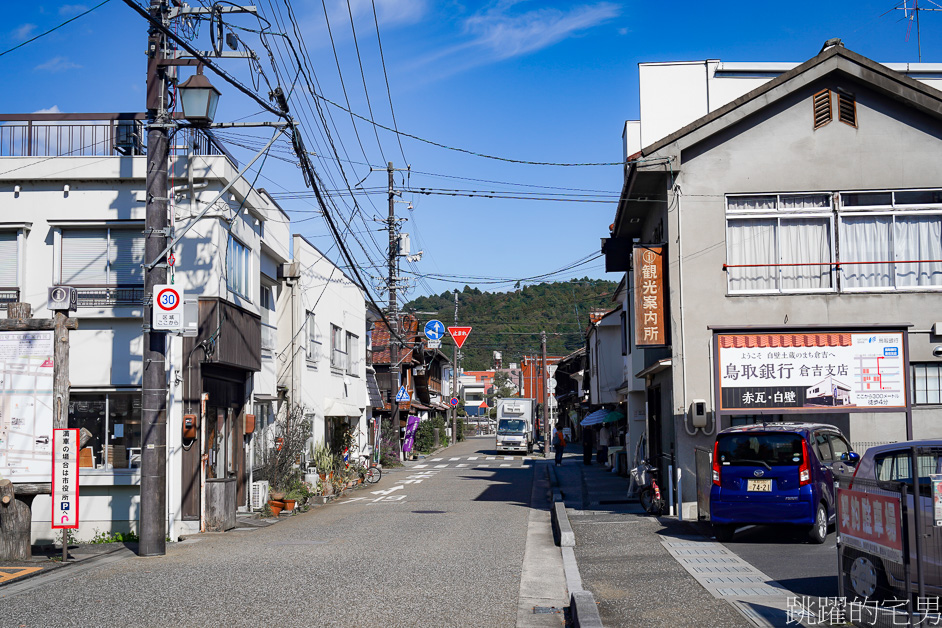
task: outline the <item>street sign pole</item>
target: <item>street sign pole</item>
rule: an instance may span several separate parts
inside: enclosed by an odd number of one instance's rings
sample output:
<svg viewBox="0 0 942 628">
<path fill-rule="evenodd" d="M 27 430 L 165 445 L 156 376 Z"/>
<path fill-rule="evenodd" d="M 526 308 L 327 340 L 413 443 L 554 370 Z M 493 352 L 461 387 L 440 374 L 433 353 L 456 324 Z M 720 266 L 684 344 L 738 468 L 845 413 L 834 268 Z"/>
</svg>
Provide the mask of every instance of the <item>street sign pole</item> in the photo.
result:
<svg viewBox="0 0 942 628">
<path fill-rule="evenodd" d="M 548 460 L 550 453 L 550 435 L 548 431 L 548 401 L 547 388 L 545 380 L 547 371 L 546 368 L 546 331 L 541 331 L 541 374 L 539 380 L 542 384 L 542 404 L 544 448 L 544 455 Z"/>
</svg>

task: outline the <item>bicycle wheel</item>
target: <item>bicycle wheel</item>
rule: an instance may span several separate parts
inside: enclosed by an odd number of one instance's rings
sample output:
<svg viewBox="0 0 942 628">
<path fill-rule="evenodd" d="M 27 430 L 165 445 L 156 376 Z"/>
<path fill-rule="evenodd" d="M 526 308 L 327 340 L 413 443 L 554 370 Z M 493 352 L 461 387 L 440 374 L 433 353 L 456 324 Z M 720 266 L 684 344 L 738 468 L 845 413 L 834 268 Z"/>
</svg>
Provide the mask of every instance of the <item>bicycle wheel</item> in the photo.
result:
<svg viewBox="0 0 942 628">
<path fill-rule="evenodd" d="M 375 483 L 381 479 L 382 471 L 377 467 L 374 466 L 369 468 L 366 474 L 366 478 L 369 483 Z"/>
<path fill-rule="evenodd" d="M 654 503 L 654 496 L 653 489 L 649 487 L 642 489 L 639 494 L 639 501 L 641 506 L 647 514 L 652 514 L 652 510 Z"/>
</svg>

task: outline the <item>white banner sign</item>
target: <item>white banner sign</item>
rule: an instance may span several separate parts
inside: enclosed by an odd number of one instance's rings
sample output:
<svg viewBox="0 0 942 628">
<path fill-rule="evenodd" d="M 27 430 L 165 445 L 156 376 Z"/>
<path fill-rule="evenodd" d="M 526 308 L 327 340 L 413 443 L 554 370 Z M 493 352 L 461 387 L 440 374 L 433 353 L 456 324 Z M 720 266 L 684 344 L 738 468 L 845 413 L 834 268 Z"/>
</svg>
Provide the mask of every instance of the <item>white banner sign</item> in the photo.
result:
<svg viewBox="0 0 942 628">
<path fill-rule="evenodd" d="M 811 409 L 843 408 L 847 409 L 906 408 L 906 378 L 902 332 L 853 333 L 849 332 L 805 333 L 717 334 L 717 378 L 720 388 L 720 410 Z"/>
<path fill-rule="evenodd" d="M 51 495 L 52 509 L 52 528 L 78 528 L 79 522 L 79 429 L 72 429 L 56 428 L 54 432 L 53 470 Z"/>
<path fill-rule="evenodd" d="M 0 332 L 0 475 L 15 482 L 49 482 L 51 474 L 53 415 L 53 331 L 17 332 Z"/>
</svg>

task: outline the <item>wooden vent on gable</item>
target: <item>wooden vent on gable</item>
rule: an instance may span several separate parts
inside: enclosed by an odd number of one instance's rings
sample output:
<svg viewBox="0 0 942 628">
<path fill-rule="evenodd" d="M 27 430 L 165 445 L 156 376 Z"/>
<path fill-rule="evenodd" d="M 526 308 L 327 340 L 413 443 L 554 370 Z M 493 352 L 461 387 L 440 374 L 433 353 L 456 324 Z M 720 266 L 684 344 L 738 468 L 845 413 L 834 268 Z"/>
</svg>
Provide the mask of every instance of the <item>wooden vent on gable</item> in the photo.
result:
<svg viewBox="0 0 942 628">
<path fill-rule="evenodd" d="M 856 110 L 856 103 L 855 96 L 851 94 L 839 92 L 837 95 L 838 99 L 839 120 L 857 129 Z"/>
<path fill-rule="evenodd" d="M 817 129 L 827 124 L 832 120 L 832 116 L 830 90 L 825 89 L 813 95 L 814 129 Z"/>
</svg>

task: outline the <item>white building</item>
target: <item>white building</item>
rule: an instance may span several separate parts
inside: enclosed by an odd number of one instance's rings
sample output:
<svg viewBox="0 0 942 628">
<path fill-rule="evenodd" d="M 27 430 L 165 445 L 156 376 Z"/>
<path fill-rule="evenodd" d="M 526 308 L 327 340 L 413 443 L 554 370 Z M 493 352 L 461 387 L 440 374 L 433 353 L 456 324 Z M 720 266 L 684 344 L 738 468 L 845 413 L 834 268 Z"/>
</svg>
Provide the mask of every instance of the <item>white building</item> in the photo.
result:
<svg viewBox="0 0 942 628">
<path fill-rule="evenodd" d="M 78 291 L 78 330 L 71 333 L 69 427 L 86 428 L 92 435 L 84 453 L 80 487 L 81 539 L 103 532 L 136 530 L 139 513 L 141 427 L 142 325 L 146 156 L 138 138 L 144 138 L 141 114 L 96 114 L 92 120 L 73 114 L 2 115 L 4 139 L 10 139 L 0 160 L 0 252 L 6 261 L 0 278 L 4 300 L 29 302 L 35 318 L 48 318 L 47 288 L 56 285 L 73 286 Z M 236 509 L 247 504 L 252 411 L 275 414 L 278 397 L 271 326 L 275 302 L 280 294 L 276 269 L 288 260 L 288 218 L 267 194 L 239 178 L 226 195 L 214 202 L 220 190 L 237 177 L 237 164 L 211 136 L 178 131 L 170 164 L 172 225 L 177 234 L 211 203 L 210 209 L 173 249 L 174 263 L 170 281 L 198 304 L 198 329 L 195 338 L 168 334 L 167 487 L 167 534 L 172 538 L 199 530 L 205 501 L 200 492 L 200 454 L 207 454 L 206 490 L 226 492 L 225 509 L 212 515 L 221 520 L 234 517 Z M 49 496 L 39 495 L 33 502 L 33 543 L 51 542 Z M 196 416 L 200 426 L 195 439 L 183 439 L 183 415 Z M 186 142 L 195 140 L 195 151 L 188 158 Z"/>
<path fill-rule="evenodd" d="M 285 266 L 286 287 L 278 302 L 278 383 L 290 392 L 289 403 L 301 406 L 304 415 L 312 424 L 311 444 L 327 443 L 337 451 L 338 439 L 347 428 L 351 431 L 356 445 L 362 450 L 372 442 L 367 418 L 371 416 L 367 391 L 366 349 L 369 345 L 365 298 L 361 290 L 349 277 L 303 237 L 295 234 L 292 240 L 292 263 Z"/>
</svg>

